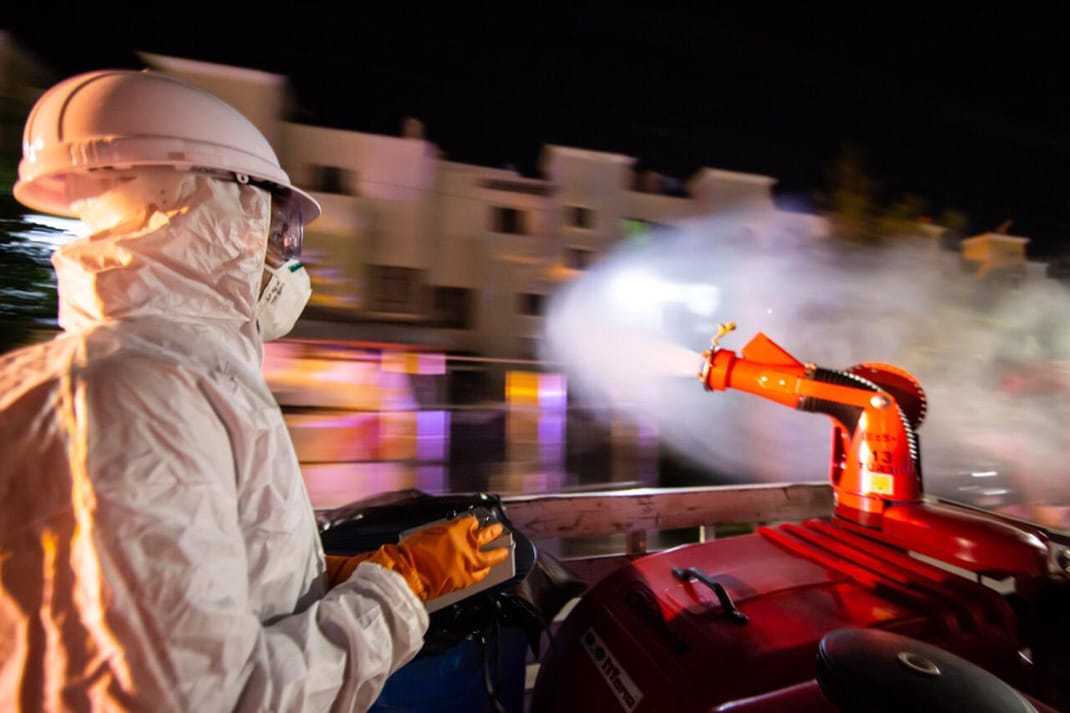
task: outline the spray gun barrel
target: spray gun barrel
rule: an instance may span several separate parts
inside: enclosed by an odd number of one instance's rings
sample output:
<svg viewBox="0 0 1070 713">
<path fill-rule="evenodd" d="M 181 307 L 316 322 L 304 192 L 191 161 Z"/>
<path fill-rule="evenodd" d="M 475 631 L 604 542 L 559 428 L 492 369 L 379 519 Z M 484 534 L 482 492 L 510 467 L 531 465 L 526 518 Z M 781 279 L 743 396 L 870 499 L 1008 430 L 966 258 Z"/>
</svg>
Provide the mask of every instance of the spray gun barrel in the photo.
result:
<svg viewBox="0 0 1070 713">
<path fill-rule="evenodd" d="M 729 388 L 749 392 L 794 408 L 804 408 L 808 399 L 815 402 L 824 402 L 861 407 L 867 406 L 873 399 L 872 389 L 866 390 L 861 382 L 849 376 L 843 379 L 836 379 L 833 372 L 802 364 L 762 333 L 758 333 L 744 348 L 741 357 L 716 345 L 719 336 L 715 337 L 712 349 L 704 353 L 705 361 L 699 375 L 707 390 L 725 390 Z M 819 410 L 811 407 L 805 410 Z"/>
</svg>

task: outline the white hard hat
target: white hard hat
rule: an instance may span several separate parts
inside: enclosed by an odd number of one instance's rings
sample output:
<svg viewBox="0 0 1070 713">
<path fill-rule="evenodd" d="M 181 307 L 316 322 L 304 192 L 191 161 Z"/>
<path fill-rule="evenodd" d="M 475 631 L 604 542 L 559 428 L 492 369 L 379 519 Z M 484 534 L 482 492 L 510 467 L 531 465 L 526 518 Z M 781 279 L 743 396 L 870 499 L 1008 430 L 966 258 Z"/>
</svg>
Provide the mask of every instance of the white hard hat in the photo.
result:
<svg viewBox="0 0 1070 713">
<path fill-rule="evenodd" d="M 230 173 L 239 181 L 264 182 L 285 190 L 299 204 L 304 224 L 319 216 L 321 207 L 310 195 L 292 185 L 266 138 L 244 115 L 216 96 L 167 75 L 149 71 L 107 70 L 86 73 L 63 80 L 43 94 L 34 106 L 26 122 L 23 139 L 23 154 L 14 191 L 15 198 L 32 209 L 64 216 L 75 216 L 67 183 L 68 177 L 149 166 L 168 166 L 180 170 L 203 170 Z"/>
</svg>

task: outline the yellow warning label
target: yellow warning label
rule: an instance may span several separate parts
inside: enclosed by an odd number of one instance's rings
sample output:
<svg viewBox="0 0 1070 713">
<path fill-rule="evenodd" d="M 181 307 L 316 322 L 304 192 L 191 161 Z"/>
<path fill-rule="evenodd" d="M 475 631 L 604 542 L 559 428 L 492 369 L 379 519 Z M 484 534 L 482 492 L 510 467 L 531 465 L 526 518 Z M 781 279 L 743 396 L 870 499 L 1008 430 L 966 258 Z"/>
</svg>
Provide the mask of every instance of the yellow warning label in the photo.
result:
<svg viewBox="0 0 1070 713">
<path fill-rule="evenodd" d="M 889 475 L 866 472 L 868 483 L 867 491 L 879 494 L 888 495 L 893 494 L 894 478 Z"/>
</svg>

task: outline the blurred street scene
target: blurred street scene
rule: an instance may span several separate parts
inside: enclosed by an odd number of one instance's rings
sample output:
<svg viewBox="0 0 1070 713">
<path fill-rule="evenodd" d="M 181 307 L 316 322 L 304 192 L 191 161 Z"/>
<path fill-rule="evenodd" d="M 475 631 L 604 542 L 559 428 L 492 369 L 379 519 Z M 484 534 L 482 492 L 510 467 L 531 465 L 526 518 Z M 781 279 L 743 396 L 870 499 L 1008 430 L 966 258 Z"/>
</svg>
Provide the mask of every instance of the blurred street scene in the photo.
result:
<svg viewBox="0 0 1070 713">
<path fill-rule="evenodd" d="M 289 424 L 314 504 L 324 509 L 389 490 L 526 493 L 626 487 L 827 480 L 828 421 L 728 395 L 709 397 L 691 377 L 718 321 L 737 321 L 745 337 L 761 330 L 799 355 L 835 369 L 874 359 L 908 369 L 929 395 L 930 413 L 920 430 L 927 492 L 1055 526 L 1070 527 L 1070 491 L 1064 461 L 1070 403 L 1070 333 L 1066 329 L 1067 260 L 1054 252 L 1058 236 L 1045 236 L 1046 263 L 1030 254 L 1041 236 L 1014 235 L 1012 221 L 971 227 L 964 213 L 905 194 L 899 199 L 878 196 L 859 152 L 833 153 L 819 202 L 780 190 L 781 177 L 700 165 L 698 156 L 674 175 L 657 170 L 655 157 L 547 142 L 526 158 L 533 166 L 469 164 L 445 154 L 435 127 L 414 116 L 399 117 L 393 134 L 349 130 L 293 118 L 291 77 L 257 69 L 136 51 L 138 63 L 208 89 L 239 108 L 271 139 L 288 174 L 323 205 L 323 215 L 305 232 L 303 260 L 313 281 L 313 298 L 288 341 L 266 345 L 264 370 Z M 1 350 L 48 337 L 56 331 L 51 249 L 80 233 L 78 224 L 23 211 L 11 197 L 24 115 L 52 73 L 10 33 L 0 31 L 0 169 Z"/>
<path fill-rule="evenodd" d="M 718 463 L 695 464 L 667 449 L 652 423 L 639 421 L 630 413 L 570 401 L 567 383 L 562 374 L 541 369 L 539 363 L 457 357 L 390 344 L 290 340 L 267 345 L 264 369 L 269 383 L 283 409 L 315 508 L 328 509 L 386 492 L 413 488 L 434 494 L 483 491 L 505 495 L 586 491 L 638 487 L 707 485 L 746 482 L 726 469 L 718 474 Z M 974 459 L 930 463 L 925 475 L 929 494 L 1064 529 L 1070 528 L 1064 490 L 1054 488 L 1041 492 L 1021 466 L 1047 458 L 1051 467 L 1062 467 L 1058 453 L 1021 452 L 1028 445 L 1008 431 L 1001 436 L 977 432 Z M 827 482 L 826 464 L 816 461 L 804 472 L 785 473 L 784 482 Z M 821 437 L 829 429 L 826 418 L 811 416 Z"/>
<path fill-rule="evenodd" d="M 264 369 L 267 380 L 283 409 L 315 508 L 330 508 L 387 491 L 411 488 L 437 494 L 451 492 L 542 493 L 572 490 L 652 486 L 658 484 L 658 448 L 656 436 L 622 414 L 615 416 L 567 403 L 567 387 L 562 375 L 538 370 L 535 362 L 508 362 L 406 350 L 402 345 L 286 341 L 267 345 Z"/>
</svg>

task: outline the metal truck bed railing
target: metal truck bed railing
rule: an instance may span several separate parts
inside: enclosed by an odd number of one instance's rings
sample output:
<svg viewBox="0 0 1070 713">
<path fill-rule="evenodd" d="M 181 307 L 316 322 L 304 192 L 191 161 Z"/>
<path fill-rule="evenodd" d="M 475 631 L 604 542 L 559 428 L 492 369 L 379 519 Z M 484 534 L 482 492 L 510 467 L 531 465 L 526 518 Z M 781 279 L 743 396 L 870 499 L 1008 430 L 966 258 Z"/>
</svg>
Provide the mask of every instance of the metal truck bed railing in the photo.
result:
<svg viewBox="0 0 1070 713">
<path fill-rule="evenodd" d="M 710 486 L 685 488 L 649 488 L 609 491 L 507 496 L 502 498 L 513 526 L 535 542 L 625 534 L 624 553 L 559 557 L 577 574 L 591 583 L 621 563 L 647 552 L 647 532 L 698 527 L 698 542 L 708 539 L 716 527 L 730 525 L 752 526 L 782 521 L 795 521 L 828 515 L 833 509 L 832 488 L 826 483 Z"/>
</svg>

